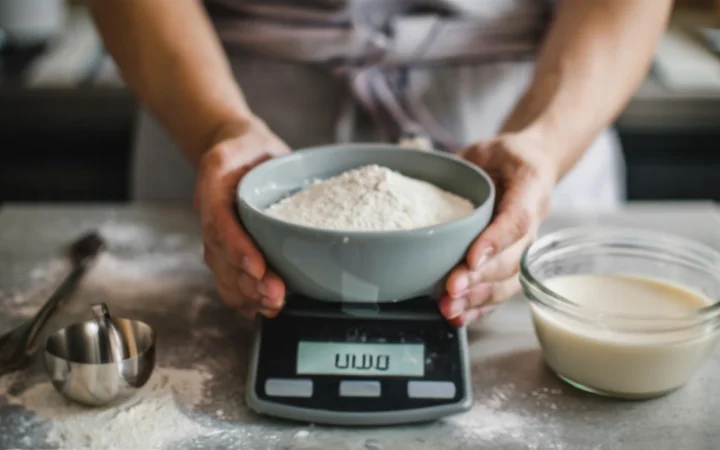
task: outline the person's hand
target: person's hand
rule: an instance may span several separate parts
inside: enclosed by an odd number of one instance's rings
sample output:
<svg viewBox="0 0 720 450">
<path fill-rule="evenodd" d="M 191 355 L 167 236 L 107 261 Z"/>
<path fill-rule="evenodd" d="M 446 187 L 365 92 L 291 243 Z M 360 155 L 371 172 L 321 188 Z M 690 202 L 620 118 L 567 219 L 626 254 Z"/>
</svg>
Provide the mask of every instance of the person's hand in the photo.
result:
<svg viewBox="0 0 720 450">
<path fill-rule="evenodd" d="M 203 155 L 199 163 L 195 192 L 195 206 L 200 215 L 203 232 L 205 261 L 213 273 L 220 296 L 225 303 L 240 310 L 246 317 L 251 318 L 258 312 L 268 317 L 275 317 L 284 304 L 285 286 L 281 279 L 267 268 L 264 258 L 240 223 L 236 213 L 236 187 L 241 178 L 256 165 L 272 157 L 289 153 L 289 147 L 270 131 L 259 119 L 236 133 L 222 139 Z"/>
<path fill-rule="evenodd" d="M 534 240 L 541 222 L 546 216 L 549 210 L 551 194 L 556 181 L 556 165 L 539 144 L 540 140 L 524 133 L 501 135 L 492 140 L 476 143 L 461 152 L 461 157 L 485 170 L 492 178 L 497 189 L 496 206 L 493 220 L 472 245 L 467 254 L 466 260 L 452 271 L 446 283 L 446 292 L 439 304 L 441 313 L 455 326 L 461 326 L 487 314 L 498 304 L 506 300 L 519 291 L 519 262 L 524 249 Z"/>
</svg>

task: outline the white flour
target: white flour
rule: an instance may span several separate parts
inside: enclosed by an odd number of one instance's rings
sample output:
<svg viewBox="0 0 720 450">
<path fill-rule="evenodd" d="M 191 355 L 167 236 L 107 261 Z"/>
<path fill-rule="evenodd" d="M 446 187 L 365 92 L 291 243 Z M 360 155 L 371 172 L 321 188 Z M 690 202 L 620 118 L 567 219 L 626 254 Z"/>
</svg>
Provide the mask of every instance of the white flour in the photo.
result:
<svg viewBox="0 0 720 450">
<path fill-rule="evenodd" d="M 407 177 L 397 172 L 375 165 L 368 165 L 313 184 L 305 189 L 270 206 L 266 211 L 270 215 L 281 220 L 315 228 L 362 231 L 385 231 L 415 229 L 455 220 L 471 213 L 475 207 L 470 201 L 443 190 L 429 183 Z"/>
<path fill-rule="evenodd" d="M 204 384 L 212 377 L 203 369 L 192 370 L 157 368 L 150 380 L 137 394 L 120 405 L 101 408 L 87 408 L 71 402 L 59 394 L 48 381 L 35 385 L 15 396 L 6 392 L 14 377 L 7 376 L 0 379 L 0 397 L 4 396 L 9 403 L 18 406 L 34 414 L 23 420 L 15 432 L 22 433 L 35 425 L 46 422 L 50 425 L 45 444 L 66 449 L 112 449 L 147 448 L 160 449 L 170 444 L 210 432 L 186 414 L 204 400 Z"/>
<path fill-rule="evenodd" d="M 131 307 L 145 308 L 149 303 L 148 298 L 153 297 L 152 307 L 157 307 L 157 300 L 169 308 L 174 307 L 173 293 L 186 292 L 189 286 L 205 284 L 209 287 L 214 286 L 203 261 L 202 241 L 200 234 L 163 233 L 149 226 L 130 222 L 109 220 L 97 228 L 108 243 L 110 250 L 99 255 L 91 269 L 83 278 L 81 291 L 107 296 Z M 55 255 L 31 268 L 24 267 L 17 277 L 20 288 L 13 291 L 0 291 L 0 300 L 9 315 L 25 317 L 32 316 L 70 269 L 70 263 L 62 256 Z M 71 309 L 78 304 L 73 302 Z"/>
<path fill-rule="evenodd" d="M 48 262 L 44 262 L 31 270 L 28 279 L 29 289 L 25 292 L 20 291 L 8 292 L 4 292 L 0 291 L 0 300 L 12 308 L 18 308 L 25 304 L 29 299 L 37 297 L 47 297 L 49 294 L 48 287 L 55 281 L 68 272 L 70 265 L 67 261 L 59 259 L 54 259 Z"/>
<path fill-rule="evenodd" d="M 516 413 L 506 411 L 486 405 L 481 402 L 476 402 L 473 406 L 471 410 L 466 413 L 450 417 L 445 422 L 456 428 L 455 433 L 462 436 L 467 442 L 486 442 L 491 441 L 500 436 L 510 436 L 516 439 L 523 437 L 526 428 L 532 423 L 532 419 L 524 417 Z M 527 443 L 526 437 L 522 442 Z"/>
<path fill-rule="evenodd" d="M 100 292 L 117 301 L 136 303 L 142 301 L 146 302 L 148 298 L 158 299 L 171 308 L 177 300 L 172 298 L 172 294 L 181 292 L 194 284 L 203 284 L 204 279 L 208 281 L 206 286 L 211 286 L 208 271 L 202 264 L 202 257 L 200 253 L 196 255 L 188 255 L 184 258 L 159 254 L 151 254 L 127 260 L 109 253 L 100 256 L 95 265 L 83 281 L 83 287 L 94 292 Z"/>
<path fill-rule="evenodd" d="M 528 431 L 537 425 L 535 418 L 514 412 L 507 408 L 517 394 L 513 383 L 497 384 L 492 390 L 483 392 L 475 401 L 472 408 L 468 412 L 449 417 L 444 421 L 454 429 L 451 433 L 469 443 L 492 442 L 499 437 L 511 438 L 512 441 L 522 443 L 532 448 L 537 441 Z"/>
<path fill-rule="evenodd" d="M 94 301 L 101 300 L 123 305 L 133 309 L 151 310 L 160 312 L 175 309 L 177 305 L 177 297 L 186 294 L 191 287 L 212 287 L 212 280 L 207 269 L 203 264 L 201 250 L 197 249 L 183 253 L 152 253 L 127 259 L 109 252 L 99 255 L 91 270 L 82 279 L 80 292 Z M 60 259 L 43 263 L 32 270 L 33 285 L 24 292 L 14 292 L 3 296 L 11 298 L 9 302 L 5 302 L 5 312 L 9 315 L 19 317 L 30 317 L 36 313 L 41 304 L 69 271 L 68 264 Z M 212 300 L 206 297 L 196 297 L 187 312 L 195 315 Z M 72 313 L 81 313 L 89 308 L 88 302 L 72 301 L 62 310 Z"/>
</svg>

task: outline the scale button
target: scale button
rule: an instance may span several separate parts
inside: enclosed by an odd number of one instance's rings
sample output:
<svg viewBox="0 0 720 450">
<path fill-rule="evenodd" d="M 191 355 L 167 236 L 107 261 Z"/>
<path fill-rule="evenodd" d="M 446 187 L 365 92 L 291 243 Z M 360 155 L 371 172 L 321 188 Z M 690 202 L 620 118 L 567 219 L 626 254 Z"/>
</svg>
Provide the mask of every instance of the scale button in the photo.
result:
<svg viewBox="0 0 720 450">
<path fill-rule="evenodd" d="M 409 381 L 407 387 L 408 395 L 410 398 L 427 399 L 451 399 L 455 397 L 456 393 L 456 387 L 453 382 L 445 381 Z"/>
<path fill-rule="evenodd" d="M 340 381 L 339 393 L 341 397 L 381 397 L 381 386 L 379 381 Z"/>
<path fill-rule="evenodd" d="M 299 397 L 308 398 L 312 397 L 313 391 L 313 385 L 312 380 L 306 379 L 285 379 L 271 378 L 266 380 L 265 385 L 265 391 L 266 395 L 274 397 Z"/>
</svg>

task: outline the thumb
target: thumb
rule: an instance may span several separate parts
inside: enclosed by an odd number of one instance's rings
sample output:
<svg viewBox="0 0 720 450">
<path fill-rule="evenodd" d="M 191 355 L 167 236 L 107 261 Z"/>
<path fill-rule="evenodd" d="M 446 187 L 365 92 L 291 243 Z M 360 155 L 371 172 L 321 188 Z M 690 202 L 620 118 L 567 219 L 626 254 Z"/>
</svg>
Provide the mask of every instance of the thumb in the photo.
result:
<svg viewBox="0 0 720 450">
<path fill-rule="evenodd" d="M 503 194 L 497 208 L 497 213 L 489 225 L 472 245 L 467 256 L 467 263 L 471 270 L 476 270 L 490 258 L 498 254 L 520 240 L 531 231 L 536 219 L 533 204 L 534 195 L 523 190 L 515 190 L 511 188 Z"/>
</svg>

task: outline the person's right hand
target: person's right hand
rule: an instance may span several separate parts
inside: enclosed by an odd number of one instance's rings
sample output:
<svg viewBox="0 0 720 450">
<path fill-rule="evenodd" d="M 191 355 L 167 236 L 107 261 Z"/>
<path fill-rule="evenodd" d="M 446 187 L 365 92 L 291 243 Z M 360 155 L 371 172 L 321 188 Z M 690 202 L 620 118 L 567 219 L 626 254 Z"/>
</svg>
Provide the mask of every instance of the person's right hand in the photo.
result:
<svg viewBox="0 0 720 450">
<path fill-rule="evenodd" d="M 264 258 L 242 226 L 236 214 L 236 187 L 241 178 L 256 165 L 270 158 L 291 152 L 288 146 L 280 139 L 262 122 L 257 120 L 232 137 L 225 137 L 204 154 L 199 163 L 194 202 L 201 218 L 204 242 L 204 259 L 214 276 L 220 296 L 225 303 L 240 310 L 246 317 L 251 318 L 258 312 L 267 317 L 275 317 L 284 304 L 285 287 L 283 281 L 274 273 L 267 268 Z"/>
</svg>

